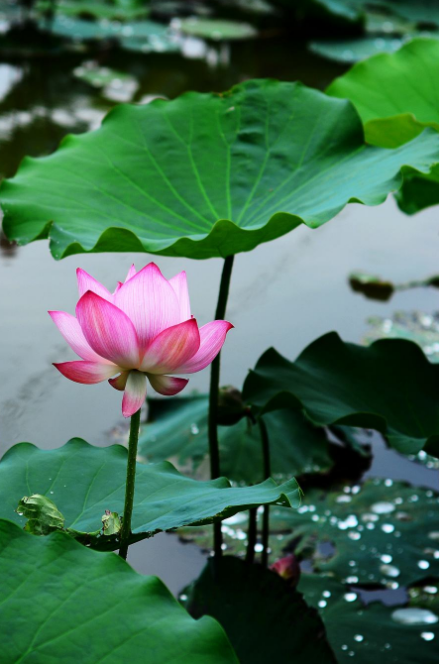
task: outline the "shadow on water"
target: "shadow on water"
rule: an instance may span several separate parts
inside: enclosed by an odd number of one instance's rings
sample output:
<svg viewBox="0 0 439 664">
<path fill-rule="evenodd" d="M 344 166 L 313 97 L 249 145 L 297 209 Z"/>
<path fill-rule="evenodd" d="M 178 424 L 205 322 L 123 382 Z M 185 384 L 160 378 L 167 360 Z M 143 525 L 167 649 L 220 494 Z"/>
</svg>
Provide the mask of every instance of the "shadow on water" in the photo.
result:
<svg viewBox="0 0 439 664">
<path fill-rule="evenodd" d="M 371 315 L 390 316 L 395 308 L 435 310 L 437 297 L 431 290 L 401 293 L 395 303 L 371 302 L 350 292 L 346 278 L 353 269 L 385 273 L 399 282 L 437 270 L 437 228 L 432 211 L 421 212 L 415 221 L 401 214 L 392 200 L 375 209 L 351 204 L 335 221 L 315 232 L 303 227 L 277 241 L 258 247 L 253 253 L 237 256 L 228 315 L 236 327 L 226 346 L 223 361 L 223 382 L 239 385 L 260 354 L 270 345 L 292 358 L 315 337 L 336 328 L 345 339 L 359 342 L 365 330 L 365 319 Z M 156 96 L 174 97 L 187 90 L 221 91 L 247 78 L 266 77 L 294 80 L 322 89 L 344 69 L 311 56 L 301 44 L 279 39 L 235 43 L 218 53 L 215 65 L 212 56 L 199 59 L 194 44 L 187 45 L 186 56 L 163 54 L 142 55 L 110 50 L 92 54 L 22 60 L 15 58 L 0 63 L 0 177 L 12 177 L 24 156 L 49 155 L 68 132 L 80 133 L 96 127 L 115 102 L 105 92 L 74 76 L 73 72 L 87 59 L 135 78 L 138 84 L 131 100 L 144 103 Z M 74 270 L 79 264 L 111 288 L 132 260 L 139 266 L 150 257 L 120 254 L 70 257 L 58 264 L 50 257 L 45 240 L 20 249 L 0 236 L 0 295 L 1 365 L 8 380 L 0 384 L 0 453 L 18 441 L 29 440 L 46 449 L 60 446 L 70 437 L 81 436 L 93 444 L 106 445 L 113 441 L 106 432 L 121 422 L 119 395 L 105 385 L 84 388 L 61 378 L 51 367 L 51 362 L 69 359 L 69 352 L 45 312 L 49 309 L 75 310 L 76 297 Z M 180 544 L 174 536 L 162 535 L 134 546 L 128 559 L 139 572 L 159 574 L 174 592 L 194 578 L 204 563 L 204 556 L 193 546 Z M 188 273 L 193 305 L 201 323 L 212 319 L 222 262 L 163 258 L 158 261 L 167 278 L 184 268 Z M 436 473 L 388 450 L 376 438 L 374 466 L 369 474 L 404 479 L 437 489 Z M 190 388 L 207 390 L 208 371 L 192 378 Z M 178 567 L 171 562 L 178 557 Z"/>
</svg>

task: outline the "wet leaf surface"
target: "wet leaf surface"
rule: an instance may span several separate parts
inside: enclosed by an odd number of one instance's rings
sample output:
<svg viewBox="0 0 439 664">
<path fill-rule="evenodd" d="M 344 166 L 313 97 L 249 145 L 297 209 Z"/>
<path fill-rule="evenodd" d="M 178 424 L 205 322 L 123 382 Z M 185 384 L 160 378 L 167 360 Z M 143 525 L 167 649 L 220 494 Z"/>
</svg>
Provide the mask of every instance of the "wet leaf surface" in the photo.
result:
<svg viewBox="0 0 439 664">
<path fill-rule="evenodd" d="M 0 462 L 0 518 L 6 518 L 24 526 L 26 519 L 15 512 L 18 502 L 23 496 L 38 493 L 52 500 L 65 519 L 65 527 L 85 543 L 102 550 L 113 550 L 118 548 L 117 536 L 101 535 L 102 515 L 108 510 L 123 515 L 127 456 L 127 450 L 120 446 L 96 448 L 79 439 L 73 439 L 64 446 L 53 450 L 41 450 L 28 443 L 18 444 L 9 450 Z M 277 503 L 298 506 L 300 498 L 297 483 L 293 479 L 278 487 L 272 479 L 252 487 L 233 488 L 225 477 L 209 482 L 200 482 L 182 475 L 168 462 L 148 465 L 137 464 L 136 489 L 132 523 L 132 541 L 138 541 L 162 531 L 197 523 L 212 523 L 249 507 L 267 503 Z"/>
<path fill-rule="evenodd" d="M 26 533 L 10 521 L 0 520 L 0 573 L 2 592 L 0 603 L 0 619 L 2 626 L 2 662 L 62 661 L 68 664 L 76 663 L 93 664 L 102 659 L 114 664 L 124 661 L 153 661 L 158 664 L 170 664 L 176 661 L 219 664 L 236 664 L 237 660 L 221 627 L 212 619 L 192 620 L 174 599 L 161 581 L 155 577 L 140 576 L 118 556 L 91 551 L 63 533 L 54 533 L 46 537 L 36 537 Z"/>
</svg>

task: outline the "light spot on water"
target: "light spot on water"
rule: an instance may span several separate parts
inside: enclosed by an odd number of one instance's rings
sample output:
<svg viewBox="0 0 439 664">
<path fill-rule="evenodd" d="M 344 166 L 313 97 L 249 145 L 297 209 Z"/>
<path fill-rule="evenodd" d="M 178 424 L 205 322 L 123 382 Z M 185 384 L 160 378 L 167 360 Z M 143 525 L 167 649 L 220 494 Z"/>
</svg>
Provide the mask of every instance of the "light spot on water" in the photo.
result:
<svg viewBox="0 0 439 664">
<path fill-rule="evenodd" d="M 429 568 L 430 565 L 428 561 L 424 560 L 419 560 L 417 564 L 419 568 L 424 570 Z"/>
<path fill-rule="evenodd" d="M 435 637 L 434 633 L 432 632 L 422 632 L 420 637 L 426 641 L 432 641 Z"/>
</svg>

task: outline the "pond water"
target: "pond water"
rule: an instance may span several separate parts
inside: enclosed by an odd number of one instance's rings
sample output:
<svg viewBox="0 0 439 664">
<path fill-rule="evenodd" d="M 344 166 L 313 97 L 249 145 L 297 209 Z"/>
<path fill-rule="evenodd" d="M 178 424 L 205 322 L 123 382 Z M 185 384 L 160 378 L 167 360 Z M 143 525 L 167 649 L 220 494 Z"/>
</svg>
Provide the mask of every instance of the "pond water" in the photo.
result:
<svg viewBox="0 0 439 664">
<path fill-rule="evenodd" d="M 301 227 L 284 237 L 236 257 L 227 317 L 235 326 L 226 343 L 222 361 L 222 383 L 241 386 L 247 371 L 271 344 L 292 360 L 312 340 L 330 330 L 337 330 L 344 339 L 359 343 L 367 329 L 366 319 L 371 316 L 389 316 L 396 310 L 436 312 L 439 296 L 436 289 L 418 289 L 399 293 L 388 303 L 370 301 L 350 290 L 347 275 L 355 270 L 377 274 L 400 283 L 437 273 L 439 240 L 436 208 L 407 218 L 391 199 L 375 209 L 352 204 L 335 219 L 316 231 Z M 0 455 L 16 442 L 28 440 L 43 448 L 55 448 L 77 435 L 96 445 L 108 445 L 125 431 L 120 395 L 105 384 L 84 387 L 63 379 L 50 364 L 73 358 L 46 312 L 49 308 L 74 312 L 77 296 L 74 268 L 81 266 L 112 289 L 134 261 L 141 268 L 152 257 L 140 254 L 77 255 L 56 263 L 50 256 L 46 240 L 19 249 L 2 240 L 0 247 L 0 362 L 3 378 L 0 385 Z M 50 154 L 67 132 L 81 132 L 96 126 L 114 102 L 71 73 L 91 55 L 0 63 L 0 175 L 11 177 L 24 155 Z M 140 82 L 133 101 L 145 101 L 155 96 L 173 97 L 188 89 L 221 91 L 248 77 L 270 77 L 295 80 L 323 89 L 342 69 L 307 54 L 301 46 L 276 39 L 234 45 L 223 52 L 223 62 L 215 67 L 202 60 L 164 55 L 132 55 L 108 52 L 95 56 L 100 65 L 129 73 Z M 204 557 L 194 545 L 182 545 L 175 536 L 164 534 L 131 547 L 128 561 L 142 573 L 159 575 L 174 593 L 196 576 L 204 563 Z M 155 260 L 168 278 L 183 269 L 187 270 L 193 310 L 201 325 L 213 318 L 222 260 L 198 261 L 160 257 Z M 420 485 L 439 489 L 438 473 L 387 450 L 379 436 L 373 436 L 374 461 L 368 475 L 408 480 Z M 208 370 L 192 377 L 186 391 L 208 389 Z"/>
</svg>

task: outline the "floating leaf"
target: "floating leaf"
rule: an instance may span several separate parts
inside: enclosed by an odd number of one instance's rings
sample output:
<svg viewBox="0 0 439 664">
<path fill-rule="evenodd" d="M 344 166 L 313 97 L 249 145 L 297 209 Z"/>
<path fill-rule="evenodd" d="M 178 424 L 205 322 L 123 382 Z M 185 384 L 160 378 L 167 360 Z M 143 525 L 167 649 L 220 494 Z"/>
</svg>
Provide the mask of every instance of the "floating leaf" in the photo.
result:
<svg viewBox="0 0 439 664">
<path fill-rule="evenodd" d="M 105 67 L 100 67 L 95 61 L 88 61 L 75 68 L 73 73 L 75 77 L 86 82 L 96 88 L 102 89 L 103 96 L 114 101 L 122 101 L 126 102 L 131 100 L 138 89 L 139 85 L 137 80 L 131 75 Z"/>
<path fill-rule="evenodd" d="M 324 58 L 338 62 L 350 64 L 356 63 L 378 54 L 389 53 L 393 53 L 402 46 L 407 37 L 376 35 L 370 35 L 366 36 L 342 40 L 322 40 L 310 42 L 308 46 L 310 51 Z"/>
<path fill-rule="evenodd" d="M 324 629 L 316 611 L 306 605 L 300 593 L 292 591 L 278 575 L 257 565 L 251 565 L 232 557 L 224 557 L 216 564 L 210 559 L 201 575 L 185 592 L 187 599 L 185 605 L 191 615 L 197 619 L 205 615 L 214 616 L 223 627 L 235 650 L 241 664 L 265 664 L 270 661 L 283 662 L 331 664 L 336 661 L 332 652 L 326 641 Z"/>
<path fill-rule="evenodd" d="M 57 0 L 55 9 L 56 15 L 61 15 L 77 17 L 93 17 L 97 19 L 117 20 L 126 21 L 145 16 L 149 13 L 145 3 L 133 1 L 127 2 L 105 2 L 101 0 Z M 53 3 L 49 0 L 40 0 L 36 5 L 36 10 L 40 12 L 44 12 L 53 10 Z"/>
<path fill-rule="evenodd" d="M 0 462 L 0 518 L 7 518 L 23 526 L 25 519 L 14 511 L 20 496 L 27 492 L 49 496 L 65 517 L 65 527 L 83 541 L 98 549 L 111 550 L 119 548 L 117 537 L 108 535 L 104 537 L 99 533 L 102 526 L 102 514 L 107 510 L 123 515 L 127 453 L 125 448 L 116 445 L 104 448 L 96 448 L 79 439 L 72 439 L 63 447 L 53 450 L 41 450 L 28 443 L 18 444 L 9 450 Z M 137 464 L 135 501 L 132 522 L 133 542 L 152 536 L 161 531 L 188 525 L 211 523 L 253 506 L 265 504 L 299 505 L 300 491 L 294 479 L 277 486 L 272 479 L 251 487 L 231 488 L 225 477 L 205 483 L 180 475 L 169 462 L 148 465 Z"/>
<path fill-rule="evenodd" d="M 367 606 L 363 605 L 356 593 L 329 577 L 306 574 L 302 574 L 298 589 L 304 593 L 307 602 L 319 610 L 326 629 L 328 639 L 337 657 L 337 662 L 352 662 L 368 664 L 373 661 L 395 664 L 414 664 L 418 662 L 425 664 L 435 664 L 437 660 L 437 640 L 439 636 L 439 607 L 436 597 L 433 607 L 426 594 L 417 604 L 413 600 L 408 606 L 392 607 L 386 606 L 376 601 Z"/>
<path fill-rule="evenodd" d="M 264 411 L 290 406 L 304 408 L 307 415 L 316 425 L 345 424 L 351 426 L 376 429 L 385 435 L 390 445 L 403 453 L 415 453 L 424 448 L 429 453 L 439 457 L 439 409 L 437 395 L 439 367 L 430 363 L 416 344 L 400 339 L 381 339 L 367 348 L 344 342 L 333 332 L 321 337 L 306 348 L 295 362 L 290 362 L 273 349 L 266 351 L 248 376 L 244 385 L 243 395 L 246 400 Z"/>
<path fill-rule="evenodd" d="M 332 218 L 350 201 L 374 205 L 383 202 L 389 192 L 399 188 L 404 165 L 426 173 L 439 159 L 439 134 L 430 130 L 395 151 L 363 145 L 362 124 L 350 104 L 297 84 L 259 80 L 245 82 L 222 95 L 187 93 L 172 101 L 158 99 L 145 106 L 120 106 L 110 112 L 99 130 L 83 135 L 67 137 L 55 154 L 37 160 L 26 158 L 14 179 L 1 183 L 0 198 L 5 217 L 3 226 L 9 238 L 24 243 L 50 236 L 52 254 L 57 258 L 84 251 L 145 251 L 156 254 L 205 258 L 228 255 L 251 250 L 260 243 L 274 239 L 305 223 L 314 229 Z"/>
<path fill-rule="evenodd" d="M 352 273 L 349 278 L 349 283 L 353 291 L 362 293 L 368 298 L 380 301 L 388 301 L 393 295 L 395 288 L 391 282 L 382 280 L 378 277 L 362 273 Z"/>
<path fill-rule="evenodd" d="M 396 312 L 393 316 L 384 318 L 380 317 L 369 318 L 367 322 L 370 326 L 370 330 L 364 335 L 364 341 L 369 344 L 378 339 L 386 338 L 391 339 L 406 339 L 419 345 L 427 356 L 431 362 L 439 362 L 439 313 L 427 314 L 419 312 Z"/>
<path fill-rule="evenodd" d="M 439 131 L 439 102 L 432 82 L 439 77 L 439 41 L 435 39 L 417 39 L 406 44 L 392 55 L 381 54 L 356 65 L 349 71 L 329 86 L 327 93 L 336 97 L 350 99 L 356 107 L 365 126 L 365 134 L 367 142 L 386 147 L 396 147 L 417 136 L 427 125 Z"/>
<path fill-rule="evenodd" d="M 139 440 L 139 454 L 149 461 L 170 460 L 194 473 L 208 455 L 208 396 L 201 395 L 193 397 L 180 397 L 172 399 L 149 399 L 149 416 L 152 422 L 143 426 Z M 328 442 L 324 431 L 313 426 L 306 420 L 300 411 L 282 410 L 264 416 L 270 440 L 271 471 L 274 475 L 295 476 L 310 472 L 317 472 L 329 469 L 333 464 L 328 452 Z M 218 430 L 221 455 L 221 472 L 232 480 L 250 484 L 262 480 L 264 471 L 261 439 L 259 427 L 246 418 L 231 426 L 220 426 Z"/>
<path fill-rule="evenodd" d="M 116 664 L 125 661 L 152 661 L 156 664 L 170 664 L 177 661 L 201 664 L 236 664 L 238 661 L 221 627 L 209 617 L 196 622 L 180 607 L 160 580 L 155 577 L 140 576 L 118 556 L 92 551 L 80 545 L 65 533 L 54 533 L 46 538 L 34 537 L 24 532 L 13 523 L 1 520 L 0 525 L 0 574 L 2 589 L 2 600 L 0 604 L 0 619 L 2 626 L 2 662 L 62 661 L 68 664 L 82 663 L 91 664 L 103 659 L 110 664 Z"/>
<path fill-rule="evenodd" d="M 180 49 L 179 45 L 175 42 L 166 26 L 149 20 L 124 23 L 109 21 L 91 21 L 57 14 L 49 24 L 42 18 L 39 23 L 41 29 L 47 28 L 50 24 L 50 31 L 55 35 L 79 41 L 106 40 L 116 40 L 122 47 L 145 52 L 174 52 Z"/>
<path fill-rule="evenodd" d="M 360 586 L 382 586 L 391 588 L 410 585 L 428 577 L 439 577 L 439 495 L 433 491 L 410 486 L 406 483 L 375 479 L 366 482 L 363 486 L 329 493 L 316 489 L 305 492 L 302 506 L 294 512 L 276 508 L 270 509 L 272 539 L 280 533 L 284 534 L 284 547 L 294 538 L 295 543 L 294 550 L 295 554 L 311 560 L 316 571 L 330 573 L 341 581 Z M 330 553 L 322 554 L 321 543 L 332 544 Z"/>
<path fill-rule="evenodd" d="M 256 37 L 258 32 L 251 24 L 234 21 L 212 18 L 192 17 L 182 19 L 175 19 L 172 23 L 173 28 L 186 34 L 192 36 L 215 41 L 221 41 L 242 40 Z"/>
</svg>

